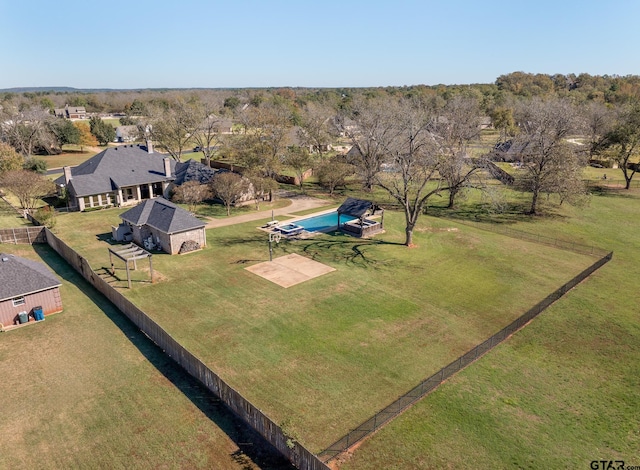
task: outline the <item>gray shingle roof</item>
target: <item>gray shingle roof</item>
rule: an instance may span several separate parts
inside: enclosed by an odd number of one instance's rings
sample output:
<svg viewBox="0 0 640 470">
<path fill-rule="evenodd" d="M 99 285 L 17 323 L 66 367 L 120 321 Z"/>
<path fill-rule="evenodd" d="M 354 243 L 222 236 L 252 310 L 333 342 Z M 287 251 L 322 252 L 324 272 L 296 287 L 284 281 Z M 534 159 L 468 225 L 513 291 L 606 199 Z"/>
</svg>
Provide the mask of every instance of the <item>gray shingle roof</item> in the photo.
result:
<svg viewBox="0 0 640 470">
<path fill-rule="evenodd" d="M 0 253 L 0 301 L 9 299 L 53 288 L 61 285 L 61 283 L 51 271 L 43 264 L 13 255 L 9 254 Z"/>
<path fill-rule="evenodd" d="M 109 148 L 71 169 L 71 179 L 70 183 L 78 197 L 106 193 L 122 187 L 154 183 L 173 180 L 175 178 L 166 176 L 164 170 L 164 159 L 168 156 L 160 153 L 148 153 L 146 146 L 136 145 L 126 145 Z M 57 185 L 65 184 L 64 175 L 54 180 Z M 175 173 L 176 162 L 171 158 L 171 175 Z"/>
<path fill-rule="evenodd" d="M 183 163 L 177 163 L 175 171 L 175 179 L 174 183 L 178 186 L 190 181 L 197 181 L 201 184 L 206 184 L 210 182 L 216 174 L 217 171 L 195 160 L 191 159 Z"/>
<path fill-rule="evenodd" d="M 163 198 L 155 198 L 143 202 L 120 215 L 123 220 L 137 226 L 148 225 L 165 233 L 170 234 L 204 227 L 206 224 L 190 214 L 189 212 L 179 207 Z"/>
</svg>

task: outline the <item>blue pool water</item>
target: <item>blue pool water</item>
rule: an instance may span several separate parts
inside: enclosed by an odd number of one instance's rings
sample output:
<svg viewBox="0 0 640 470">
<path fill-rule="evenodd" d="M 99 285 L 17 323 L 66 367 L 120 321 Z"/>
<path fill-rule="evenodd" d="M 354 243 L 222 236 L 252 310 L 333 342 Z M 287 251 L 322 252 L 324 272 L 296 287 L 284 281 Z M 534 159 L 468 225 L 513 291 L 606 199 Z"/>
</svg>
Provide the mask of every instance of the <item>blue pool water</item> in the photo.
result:
<svg viewBox="0 0 640 470">
<path fill-rule="evenodd" d="M 303 227 L 306 231 L 310 232 L 325 231 L 338 226 L 338 215 L 337 211 L 301 220 L 295 221 L 295 224 Z M 356 219 L 355 217 L 344 215 L 340 215 L 340 224 Z"/>
</svg>

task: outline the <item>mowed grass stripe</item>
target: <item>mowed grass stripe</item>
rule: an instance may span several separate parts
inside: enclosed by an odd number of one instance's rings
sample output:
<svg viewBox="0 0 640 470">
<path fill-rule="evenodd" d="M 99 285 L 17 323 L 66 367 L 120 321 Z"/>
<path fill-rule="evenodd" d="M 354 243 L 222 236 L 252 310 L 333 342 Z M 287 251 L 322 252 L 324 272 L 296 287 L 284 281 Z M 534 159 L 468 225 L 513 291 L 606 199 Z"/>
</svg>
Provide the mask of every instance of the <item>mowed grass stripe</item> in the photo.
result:
<svg viewBox="0 0 640 470">
<path fill-rule="evenodd" d="M 638 191 L 622 192 L 593 197 L 590 206 L 580 209 L 564 208 L 562 217 L 541 218 L 521 229 L 547 235 L 579 240 L 615 250 L 613 260 L 553 305 L 533 322 L 479 361 L 451 379 L 431 395 L 361 445 L 351 458 L 340 467 L 346 470 L 377 468 L 399 468 L 406 469 L 458 467 L 497 468 L 561 468 L 588 467 L 592 460 L 624 460 L 629 466 L 640 457 L 640 322 L 638 316 L 640 294 L 635 287 L 640 268 L 638 232 L 640 228 L 640 195 Z"/>
<path fill-rule="evenodd" d="M 3 451 L 0 455 L 0 468 L 218 468 L 227 469 L 250 468 L 290 468 L 278 456 L 260 449 L 259 440 L 239 426 L 238 422 L 192 380 L 104 299 L 86 284 L 75 271 L 46 246 L 0 245 L 1 250 L 48 263 L 63 280 L 61 293 L 65 309 L 62 313 L 50 316 L 43 322 L 0 334 L 0 375 L 2 379 L 3 404 L 0 432 L 4 437 Z M 248 456 L 236 444 L 248 442 L 256 445 L 244 448 Z"/>
<path fill-rule="evenodd" d="M 154 256 L 154 267 L 163 280 L 155 285 L 140 283 L 124 293 L 162 324 L 168 331 L 277 422 L 286 422 L 304 444 L 317 452 L 425 378 L 500 329 L 593 262 L 592 258 L 512 239 L 427 217 L 423 218 L 415 237 L 419 248 L 409 249 L 400 245 L 403 239 L 402 215 L 390 211 L 385 215 L 386 233 L 370 242 L 338 234 L 322 235 L 311 240 L 281 243 L 276 249 L 276 255 L 295 252 L 338 269 L 334 272 L 285 290 L 245 270 L 246 265 L 269 259 L 265 234 L 255 229 L 258 223 L 208 230 L 208 249 L 185 256 Z M 104 211 L 102 219 L 91 213 L 59 217 L 59 232 L 97 267 L 108 265 L 107 244 L 95 238 L 108 227 L 105 219 L 116 221 L 118 211 Z"/>
</svg>

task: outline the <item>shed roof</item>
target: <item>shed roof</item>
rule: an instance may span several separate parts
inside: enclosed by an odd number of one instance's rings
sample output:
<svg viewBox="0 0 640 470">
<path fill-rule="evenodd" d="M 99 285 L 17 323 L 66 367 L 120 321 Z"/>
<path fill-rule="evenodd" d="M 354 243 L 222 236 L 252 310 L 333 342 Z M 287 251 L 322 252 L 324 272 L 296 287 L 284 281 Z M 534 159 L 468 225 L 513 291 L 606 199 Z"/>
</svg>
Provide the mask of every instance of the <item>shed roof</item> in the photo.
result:
<svg viewBox="0 0 640 470">
<path fill-rule="evenodd" d="M 336 211 L 340 214 L 345 214 L 350 215 L 356 217 L 362 217 L 365 213 L 368 210 L 375 206 L 373 202 L 365 200 L 348 197 L 345 201 Z"/>
<path fill-rule="evenodd" d="M 147 225 L 168 234 L 177 233 L 204 227 L 206 224 L 195 217 L 185 210 L 163 198 L 148 199 L 120 215 L 121 219 L 134 225 L 138 226 Z"/>
<path fill-rule="evenodd" d="M 0 301 L 38 292 L 50 289 L 61 285 L 61 283 L 51 271 L 44 264 L 9 254 L 0 253 Z"/>
</svg>

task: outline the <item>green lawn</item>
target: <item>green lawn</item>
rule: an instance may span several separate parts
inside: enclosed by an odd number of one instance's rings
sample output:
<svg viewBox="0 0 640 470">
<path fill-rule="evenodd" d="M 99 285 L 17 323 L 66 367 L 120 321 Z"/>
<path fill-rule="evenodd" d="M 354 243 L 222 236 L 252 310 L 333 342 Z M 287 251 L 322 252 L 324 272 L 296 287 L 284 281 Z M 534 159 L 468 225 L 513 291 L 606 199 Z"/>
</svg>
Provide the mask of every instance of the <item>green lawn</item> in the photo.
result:
<svg viewBox="0 0 640 470">
<path fill-rule="evenodd" d="M 255 228 L 260 222 L 209 230 L 207 249 L 184 256 L 154 255 L 154 270 L 160 283 L 136 282 L 134 289 L 122 291 L 238 390 L 278 422 L 286 424 L 310 450 L 319 451 L 435 371 L 497 331 L 593 262 L 590 258 L 481 231 L 441 219 L 424 217 L 414 237 L 418 247 L 410 250 L 400 244 L 403 240 L 402 214 L 388 211 L 385 215 L 386 233 L 369 242 L 338 234 L 322 235 L 311 240 L 280 243 L 274 256 L 295 252 L 337 268 L 332 273 L 286 290 L 246 271 L 244 267 L 268 259 L 266 235 Z M 59 215 L 56 231 L 90 260 L 94 270 L 109 267 L 106 239 L 121 210 L 107 210 L 94 213 Z M 136 281 L 146 281 L 148 273 L 137 271 Z M 119 286 L 124 286 L 121 269 Z"/>
<path fill-rule="evenodd" d="M 640 297 L 637 287 L 640 265 L 638 238 L 640 231 L 640 192 L 609 191 L 593 197 L 590 205 L 582 209 L 565 208 L 553 216 L 537 218 L 535 223 L 516 221 L 514 226 L 547 235 L 580 240 L 614 250 L 613 260 L 503 344 L 445 384 L 363 444 L 341 468 L 351 470 L 378 468 L 418 469 L 431 468 L 588 468 L 592 460 L 625 460 L 627 465 L 638 465 L 640 458 L 640 324 L 638 316 Z"/>
<path fill-rule="evenodd" d="M 31 225 L 31 223 L 26 219 L 22 217 L 8 204 L 2 199 L 0 199 L 0 228 L 14 228 L 18 227 Z"/>
<path fill-rule="evenodd" d="M 79 149 L 71 151 L 67 151 L 58 155 L 51 155 L 39 157 L 43 159 L 47 164 L 47 168 L 61 168 L 65 166 L 76 166 L 97 154 L 95 151 L 89 151 L 86 149 L 82 153 Z"/>
<path fill-rule="evenodd" d="M 119 118 L 103 118 L 102 120 L 104 123 L 112 125 L 115 128 L 121 125 L 120 120 Z"/>
<path fill-rule="evenodd" d="M 63 281 L 61 293 L 65 310 L 61 313 L 47 317 L 45 321 L 0 334 L 0 375 L 2 379 L 3 404 L 0 432 L 4 438 L 3 449 L 0 455 L 0 468 L 216 468 L 231 469 L 288 468 L 279 457 L 266 450 L 253 433 L 245 431 L 232 416 L 179 369 L 123 316 L 90 287 L 60 258 L 46 246 L 2 245 L 2 250 L 44 262 L 50 266 Z"/>
<path fill-rule="evenodd" d="M 227 218 L 226 207 L 220 203 L 203 203 L 196 206 L 195 214 L 198 216 L 214 218 Z M 283 208 L 291 204 L 290 200 L 286 199 L 278 199 L 271 202 L 261 202 L 258 210 L 263 211 Z M 251 203 L 251 204 L 244 205 L 231 208 L 231 217 L 244 214 L 248 214 L 256 211 L 255 204 Z M 177 204 L 186 210 L 189 210 L 189 205 L 185 204 Z"/>
</svg>

